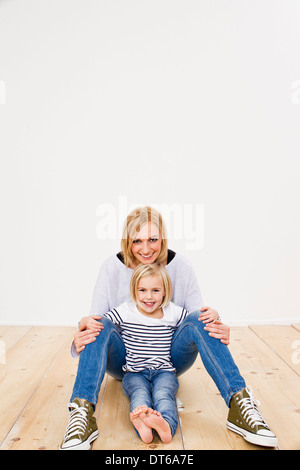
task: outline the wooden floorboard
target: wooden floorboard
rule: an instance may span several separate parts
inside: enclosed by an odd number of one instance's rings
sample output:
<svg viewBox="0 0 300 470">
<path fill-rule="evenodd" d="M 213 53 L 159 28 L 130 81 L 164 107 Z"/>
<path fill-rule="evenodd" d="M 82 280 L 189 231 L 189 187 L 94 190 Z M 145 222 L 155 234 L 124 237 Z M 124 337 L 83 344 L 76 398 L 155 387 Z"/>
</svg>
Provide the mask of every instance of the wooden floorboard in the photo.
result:
<svg viewBox="0 0 300 470">
<path fill-rule="evenodd" d="M 260 409 L 269 425 L 278 437 L 279 449 L 300 449 L 300 417 L 299 413 L 300 395 L 300 379 L 291 362 L 287 360 L 287 356 L 281 345 L 273 343 L 271 348 L 268 342 L 270 326 L 259 327 L 260 335 L 256 333 L 257 327 L 232 329 L 232 340 L 230 348 L 237 364 L 238 365 L 247 384 L 252 387 L 255 397 L 261 402 Z M 271 327 L 278 338 L 282 336 L 282 326 Z M 286 348 L 291 352 L 291 344 L 286 344 Z M 293 326 L 290 326 L 290 334 L 292 335 Z M 297 332 L 298 340 L 300 340 L 300 332 Z"/>
<path fill-rule="evenodd" d="M 68 404 L 76 374 L 78 361 L 70 356 L 70 345 L 75 329 L 70 327 L 0 327 L 0 340 L 6 351 L 0 363 L 0 411 L 1 415 L 0 432 L 0 450 L 27 450 L 58 449 L 68 421 Z M 192 368 L 179 378 L 180 387 L 178 394 L 180 424 L 171 444 L 162 444 L 157 435 L 151 444 L 146 445 L 137 436 L 129 420 L 129 403 L 122 391 L 121 383 L 106 375 L 101 388 L 95 414 L 97 418 L 100 436 L 93 445 L 93 450 L 204 450 L 208 449 L 245 450 L 259 450 L 263 448 L 246 443 L 241 437 L 225 428 L 228 410 L 218 390 L 198 357 Z M 232 328 L 230 350 L 248 386 L 252 387 L 255 398 L 261 402 L 260 409 L 272 429 L 278 437 L 280 449 L 300 449 L 300 325 L 285 326 L 257 326 Z"/>
<path fill-rule="evenodd" d="M 68 420 L 66 412 L 66 407 L 70 394 L 70 390 L 75 377 L 77 367 L 74 361 L 70 356 L 70 342 L 74 332 L 74 328 L 50 327 L 52 328 L 37 327 L 29 330 L 7 353 L 6 373 L 0 385 L 1 400 L 0 411 L 2 416 L 0 430 L 2 444 L 1 449 L 56 449 L 58 437 L 63 432 Z"/>
<path fill-rule="evenodd" d="M 251 326 L 250 329 L 263 341 L 292 369 L 300 376 L 300 343 L 299 330 L 291 326 L 268 326 L 267 328 L 264 326 Z"/>
</svg>

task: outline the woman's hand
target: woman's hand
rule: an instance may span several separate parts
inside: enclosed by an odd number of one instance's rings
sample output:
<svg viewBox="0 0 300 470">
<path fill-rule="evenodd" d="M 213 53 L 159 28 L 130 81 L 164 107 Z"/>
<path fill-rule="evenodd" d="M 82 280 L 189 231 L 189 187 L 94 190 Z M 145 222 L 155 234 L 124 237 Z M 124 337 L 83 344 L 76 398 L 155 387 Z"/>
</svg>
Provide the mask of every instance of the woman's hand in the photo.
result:
<svg viewBox="0 0 300 470">
<path fill-rule="evenodd" d="M 99 316 L 89 316 L 87 317 L 83 317 L 78 324 L 78 330 L 74 336 L 74 342 L 75 348 L 77 353 L 80 353 L 84 349 L 86 345 L 91 343 L 96 340 L 96 338 L 104 327 L 103 324 L 98 321 L 103 317 Z"/>
<path fill-rule="evenodd" d="M 227 345 L 230 343 L 230 329 L 229 327 L 218 320 L 215 321 L 207 324 L 204 329 L 209 332 L 209 335 L 215 338 L 220 339 L 221 342 Z"/>
<path fill-rule="evenodd" d="M 230 342 L 230 328 L 222 323 L 219 319 L 219 315 L 217 311 L 210 307 L 206 306 L 201 309 L 201 313 L 199 317 L 199 321 L 201 321 L 206 324 L 204 329 L 209 332 L 209 335 L 220 340 L 222 343 L 228 345 Z"/>
<path fill-rule="evenodd" d="M 202 307 L 200 311 L 202 312 L 199 317 L 198 319 L 204 323 L 208 323 L 213 322 L 219 319 L 219 315 L 217 311 L 217 310 L 207 306 L 203 307 Z"/>
</svg>

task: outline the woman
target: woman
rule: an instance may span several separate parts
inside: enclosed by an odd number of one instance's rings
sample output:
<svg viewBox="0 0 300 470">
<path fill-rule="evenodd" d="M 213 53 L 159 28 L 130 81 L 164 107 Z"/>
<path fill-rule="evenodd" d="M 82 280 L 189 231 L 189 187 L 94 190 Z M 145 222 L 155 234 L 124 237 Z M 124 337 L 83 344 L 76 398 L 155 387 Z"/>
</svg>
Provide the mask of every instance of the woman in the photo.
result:
<svg viewBox="0 0 300 470">
<path fill-rule="evenodd" d="M 203 306 L 201 294 L 195 274 L 189 261 L 182 256 L 168 249 L 166 231 L 161 215 L 150 206 L 133 210 L 126 219 L 121 244 L 122 252 L 107 259 L 101 267 L 94 291 L 91 313 L 90 317 L 84 317 L 79 323 L 79 330 L 75 335 L 72 353 L 80 353 L 78 370 L 69 407 L 71 411 L 70 418 L 61 448 L 89 449 L 91 443 L 99 435 L 93 414 L 98 398 L 100 388 L 105 372 L 121 381 L 123 377 L 122 367 L 125 362 L 125 347 L 117 327 L 107 318 L 100 316 L 124 302 L 130 301 L 130 280 L 134 268 L 141 263 L 145 265 L 158 262 L 164 265 L 171 278 L 173 291 L 172 302 L 191 312 L 177 329 L 172 339 L 171 358 L 178 377 L 193 365 L 199 351 L 205 368 L 214 381 L 230 410 L 228 417 L 227 426 L 251 442 L 271 446 L 276 445 L 276 438 L 268 427 L 257 409 L 251 393 L 240 374 L 226 345 L 229 343 L 229 328 L 217 320 L 213 323 L 207 323 L 207 317 L 213 309 Z M 239 417 L 238 425 L 231 422 Z"/>
<path fill-rule="evenodd" d="M 86 345 L 95 340 L 101 325 L 95 320 L 99 318 L 99 314 L 104 314 L 112 308 L 129 299 L 129 286 L 132 273 L 137 264 L 151 264 L 156 261 L 164 265 L 171 276 L 173 288 L 173 296 L 172 301 L 192 312 L 200 309 L 204 312 L 210 313 L 212 309 L 204 306 L 198 282 L 191 263 L 184 256 L 167 249 L 167 238 L 165 225 L 161 216 L 155 209 L 149 207 L 134 209 L 126 219 L 121 242 L 121 252 L 108 258 L 102 265 L 95 285 L 88 327 L 81 320 L 78 325 L 78 330 L 75 334 L 72 352 L 74 356 L 82 351 Z M 219 321 L 207 325 L 206 329 L 212 337 L 217 338 L 224 344 L 229 344 L 230 328 Z M 150 223 L 150 230 L 147 229 Z M 114 278 L 111 284 L 111 277 Z M 136 236 L 139 231 L 139 237 Z"/>
</svg>

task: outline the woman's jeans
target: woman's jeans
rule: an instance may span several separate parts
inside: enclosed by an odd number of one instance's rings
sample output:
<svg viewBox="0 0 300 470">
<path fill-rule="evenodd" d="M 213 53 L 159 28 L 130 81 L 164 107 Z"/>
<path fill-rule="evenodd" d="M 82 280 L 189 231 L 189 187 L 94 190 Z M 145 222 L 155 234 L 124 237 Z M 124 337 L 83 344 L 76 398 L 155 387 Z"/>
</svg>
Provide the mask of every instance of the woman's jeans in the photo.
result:
<svg viewBox="0 0 300 470">
<path fill-rule="evenodd" d="M 131 411 L 140 406 L 144 405 L 161 413 L 162 417 L 167 421 L 170 426 L 172 436 L 175 434 L 178 424 L 176 400 L 176 395 L 179 385 L 175 372 L 163 370 L 149 370 L 147 369 L 140 372 L 126 372 L 124 376 L 122 384 L 124 393 L 130 400 L 130 409 Z"/>
<path fill-rule="evenodd" d="M 191 367 L 199 353 L 203 363 L 208 373 L 214 381 L 228 407 L 232 396 L 246 386 L 232 357 L 227 346 L 218 339 L 211 337 L 204 328 L 205 324 L 197 319 L 201 313 L 197 311 L 189 314 L 175 332 L 172 340 L 171 351 L 171 360 L 176 370 L 177 377 L 181 375 Z M 71 401 L 76 397 L 86 399 L 95 406 L 98 400 L 98 396 L 105 372 L 117 379 L 122 380 L 124 375 L 122 367 L 125 363 L 125 347 L 121 336 L 116 327 L 109 319 L 104 317 L 100 320 L 104 327 L 95 341 L 87 345 L 80 355 L 77 374 L 72 394 Z"/>
</svg>

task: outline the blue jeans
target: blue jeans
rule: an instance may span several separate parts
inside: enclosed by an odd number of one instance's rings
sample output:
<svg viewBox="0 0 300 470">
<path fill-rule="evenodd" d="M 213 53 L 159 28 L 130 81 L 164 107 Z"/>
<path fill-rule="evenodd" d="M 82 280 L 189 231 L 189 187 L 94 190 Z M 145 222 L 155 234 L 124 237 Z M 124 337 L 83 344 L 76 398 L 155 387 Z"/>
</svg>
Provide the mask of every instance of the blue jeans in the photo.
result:
<svg viewBox="0 0 300 470">
<path fill-rule="evenodd" d="M 176 400 L 176 395 L 179 385 L 175 372 L 163 370 L 144 370 L 140 372 L 126 372 L 124 376 L 122 384 L 124 393 L 130 400 L 130 409 L 131 411 L 140 406 L 145 405 L 161 413 L 162 417 L 167 421 L 170 426 L 172 436 L 175 434 L 178 424 Z"/>
<path fill-rule="evenodd" d="M 171 360 L 176 370 L 177 376 L 181 375 L 191 367 L 199 353 L 203 363 L 208 373 L 214 381 L 228 407 L 232 396 L 246 386 L 244 380 L 240 374 L 227 346 L 218 339 L 211 337 L 204 328 L 205 324 L 197 319 L 201 313 L 197 311 L 189 314 L 175 332 L 172 340 L 171 351 Z M 115 325 L 108 318 L 101 318 L 104 328 L 94 342 L 87 345 L 80 355 L 77 374 L 72 394 L 71 401 L 76 397 L 83 398 L 96 405 L 101 384 L 106 373 L 119 380 L 123 379 L 124 374 L 122 367 L 125 363 L 125 348 L 122 338 Z"/>
</svg>

